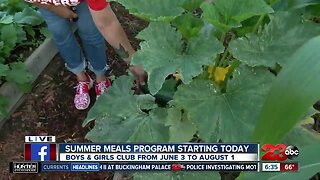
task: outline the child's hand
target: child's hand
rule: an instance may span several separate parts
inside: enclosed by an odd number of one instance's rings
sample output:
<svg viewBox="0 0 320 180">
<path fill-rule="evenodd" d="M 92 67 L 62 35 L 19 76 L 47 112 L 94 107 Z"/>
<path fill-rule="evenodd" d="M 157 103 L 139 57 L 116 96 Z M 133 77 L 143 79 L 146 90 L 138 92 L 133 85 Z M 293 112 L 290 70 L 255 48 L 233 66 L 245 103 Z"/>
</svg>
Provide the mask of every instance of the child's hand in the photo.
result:
<svg viewBox="0 0 320 180">
<path fill-rule="evenodd" d="M 147 75 L 145 71 L 143 69 L 141 65 L 134 65 L 136 66 L 131 66 L 130 69 L 132 73 L 135 77 L 136 81 L 136 91 L 139 92 L 140 92 L 140 85 L 145 85 L 145 83 L 147 80 Z"/>
<path fill-rule="evenodd" d="M 70 9 L 68 8 L 70 7 L 62 6 L 55 6 L 55 8 L 54 12 L 61 17 L 67 19 L 71 20 L 77 18 L 78 16 L 77 14 Z"/>
<path fill-rule="evenodd" d="M 35 2 L 34 5 L 35 5 L 39 8 L 43 8 L 48 10 L 54 13 L 63 18 L 71 20 L 76 18 L 79 16 L 74 12 L 69 8 L 70 7 L 60 5 L 56 6 L 57 5 L 44 4 L 37 2 Z"/>
</svg>

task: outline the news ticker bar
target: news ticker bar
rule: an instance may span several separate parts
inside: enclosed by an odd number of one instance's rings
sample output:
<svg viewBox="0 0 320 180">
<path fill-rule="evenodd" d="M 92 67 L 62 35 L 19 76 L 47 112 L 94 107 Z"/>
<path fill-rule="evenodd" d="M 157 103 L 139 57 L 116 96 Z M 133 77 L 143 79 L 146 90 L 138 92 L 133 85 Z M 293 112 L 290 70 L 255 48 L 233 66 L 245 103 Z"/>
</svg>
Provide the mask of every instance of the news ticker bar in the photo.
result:
<svg viewBox="0 0 320 180">
<path fill-rule="evenodd" d="M 100 163 L 96 162 L 86 163 L 81 162 L 75 163 L 49 162 L 51 163 L 39 162 L 10 162 L 10 169 L 9 167 L 11 173 L 29 173 L 52 172 L 88 172 L 111 171 L 236 171 L 267 172 L 297 172 L 299 169 L 299 164 L 296 162 L 285 163 L 287 162 L 280 163 L 278 162 L 266 163 L 242 163 L 244 162 L 236 163 Z"/>
<path fill-rule="evenodd" d="M 10 162 L 10 169 L 9 167 L 11 173 L 29 173 L 52 172 L 88 172 L 111 171 L 168 171 L 244 171 L 259 172 L 260 170 L 259 163 L 96 163 L 85 163 L 81 162 L 77 163 L 72 163 L 52 162 L 48 163 L 40 162 Z"/>
</svg>

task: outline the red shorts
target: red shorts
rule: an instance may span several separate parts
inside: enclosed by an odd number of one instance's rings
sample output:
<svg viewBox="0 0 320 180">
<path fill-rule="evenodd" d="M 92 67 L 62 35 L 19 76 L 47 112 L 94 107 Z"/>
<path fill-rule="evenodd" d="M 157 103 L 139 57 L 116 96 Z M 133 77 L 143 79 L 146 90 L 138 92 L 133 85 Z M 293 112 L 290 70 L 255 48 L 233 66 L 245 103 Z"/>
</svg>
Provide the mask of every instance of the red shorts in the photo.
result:
<svg viewBox="0 0 320 180">
<path fill-rule="evenodd" d="M 90 8 L 91 9 L 97 11 L 101 10 L 107 7 L 109 3 L 108 4 L 107 0 L 87 0 L 87 3 Z"/>
</svg>

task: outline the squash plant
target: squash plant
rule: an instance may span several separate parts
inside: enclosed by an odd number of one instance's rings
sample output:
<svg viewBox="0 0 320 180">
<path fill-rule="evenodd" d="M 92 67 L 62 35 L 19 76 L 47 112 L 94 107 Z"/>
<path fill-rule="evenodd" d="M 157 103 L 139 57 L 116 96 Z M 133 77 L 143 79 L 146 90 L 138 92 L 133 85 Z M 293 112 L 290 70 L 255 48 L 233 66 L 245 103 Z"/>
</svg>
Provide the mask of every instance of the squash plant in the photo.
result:
<svg viewBox="0 0 320 180">
<path fill-rule="evenodd" d="M 259 118 L 265 104 L 275 103 L 266 100 L 271 87 L 281 72 L 294 57 L 293 54 L 304 44 L 320 34 L 320 26 L 309 19 L 312 14 L 306 9 L 320 5 L 317 1 L 311 1 L 245 0 L 216 0 L 212 1 L 198 0 L 163 0 L 159 1 L 137 0 L 117 0 L 133 14 L 150 22 L 148 27 L 140 32 L 137 37 L 142 40 L 140 48 L 134 56 L 132 64 L 142 64 L 148 75 L 148 93 L 136 96 L 131 89 L 134 79 L 130 76 L 122 76 L 116 79 L 113 84 L 104 95 L 99 98 L 89 113 L 83 125 L 95 120 L 95 126 L 85 137 L 94 142 L 152 142 L 156 143 L 173 142 L 187 142 L 194 141 L 195 137 L 205 142 L 242 142 L 259 141 L 268 133 L 272 133 L 276 127 L 266 126 L 262 135 L 257 132 L 257 127 L 261 129 L 262 125 L 267 124 L 265 118 Z M 283 129 L 282 133 L 272 139 L 276 143 L 281 142 L 301 147 L 311 144 L 320 142 L 320 137 L 300 125 L 294 126 L 307 110 L 299 108 L 299 113 L 294 113 L 288 127 Z M 220 175 L 214 172 L 206 173 L 169 173 L 139 173 L 135 174 L 135 179 L 219 179 Z M 171 101 L 164 103 L 160 100 L 164 96 Z M 287 123 L 284 118 L 280 128 Z M 307 51 L 298 51 L 303 54 Z"/>
</svg>

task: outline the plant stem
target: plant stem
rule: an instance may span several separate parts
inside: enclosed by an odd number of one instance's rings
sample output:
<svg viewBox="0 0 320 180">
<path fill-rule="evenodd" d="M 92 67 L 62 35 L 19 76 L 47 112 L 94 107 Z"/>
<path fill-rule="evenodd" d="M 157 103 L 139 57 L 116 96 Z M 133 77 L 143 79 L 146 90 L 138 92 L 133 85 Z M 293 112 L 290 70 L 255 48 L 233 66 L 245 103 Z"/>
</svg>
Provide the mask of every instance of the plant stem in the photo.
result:
<svg viewBox="0 0 320 180">
<path fill-rule="evenodd" d="M 224 42 L 228 32 L 229 32 L 230 29 L 226 29 L 225 31 L 222 31 L 222 35 L 220 40 L 224 46 Z"/>
<path fill-rule="evenodd" d="M 226 31 L 222 32 L 222 35 L 220 40 L 224 46 L 224 41 L 227 35 L 227 32 L 229 31 Z M 226 50 L 225 50 L 223 55 L 222 58 L 219 58 L 216 66 L 218 66 L 222 63 L 220 62 L 223 61 L 225 57 Z"/>
<path fill-rule="evenodd" d="M 240 61 L 236 59 L 235 59 L 230 66 L 228 73 L 226 75 L 224 80 L 221 85 L 221 92 L 224 93 L 226 92 L 227 88 L 227 83 L 230 77 L 233 73 L 234 70 L 240 65 Z"/>
<path fill-rule="evenodd" d="M 257 31 L 263 20 L 266 15 L 266 14 L 262 15 L 261 15 L 258 21 L 254 27 L 253 32 L 256 33 L 257 33 Z"/>
<path fill-rule="evenodd" d="M 223 43 L 221 44 L 224 44 L 224 40 L 226 36 L 227 33 L 225 32 L 223 32 L 223 36 L 222 34 L 220 41 Z"/>
<path fill-rule="evenodd" d="M 232 59 L 230 58 L 230 54 L 228 51 L 226 58 L 226 60 L 222 63 L 222 67 L 227 67 Z"/>
<path fill-rule="evenodd" d="M 229 50 L 229 45 L 225 50 L 219 64 L 219 66 L 223 66 L 223 65 L 227 63 L 225 62 L 226 60 L 226 58 L 228 54 Z"/>
</svg>

